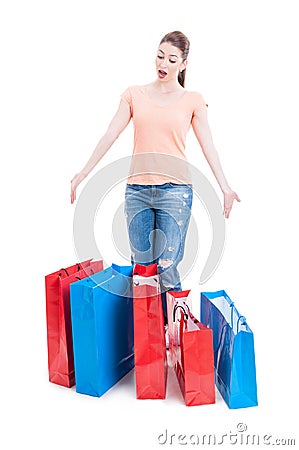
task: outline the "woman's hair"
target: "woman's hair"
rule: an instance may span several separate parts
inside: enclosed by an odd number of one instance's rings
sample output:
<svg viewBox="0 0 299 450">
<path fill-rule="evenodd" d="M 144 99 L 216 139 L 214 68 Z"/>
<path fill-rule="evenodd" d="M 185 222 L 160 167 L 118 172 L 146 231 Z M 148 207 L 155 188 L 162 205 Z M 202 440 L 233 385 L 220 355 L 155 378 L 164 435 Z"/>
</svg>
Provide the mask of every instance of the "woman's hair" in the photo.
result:
<svg viewBox="0 0 299 450">
<path fill-rule="evenodd" d="M 189 52 L 190 43 L 188 39 L 182 32 L 178 31 L 174 31 L 165 35 L 162 39 L 160 43 L 160 45 L 163 43 L 169 43 L 174 46 L 181 50 L 183 62 L 187 59 Z M 185 74 L 186 70 L 185 69 L 181 72 L 179 72 L 178 79 L 179 82 L 182 87 L 185 87 Z"/>
</svg>

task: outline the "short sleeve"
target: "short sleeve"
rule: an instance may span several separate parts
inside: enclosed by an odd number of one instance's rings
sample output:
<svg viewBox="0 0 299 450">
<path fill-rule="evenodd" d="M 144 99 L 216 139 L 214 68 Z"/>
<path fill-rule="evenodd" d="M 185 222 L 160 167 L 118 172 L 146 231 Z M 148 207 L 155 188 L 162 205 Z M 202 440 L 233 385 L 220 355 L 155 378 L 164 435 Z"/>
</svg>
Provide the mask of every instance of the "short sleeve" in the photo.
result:
<svg viewBox="0 0 299 450">
<path fill-rule="evenodd" d="M 127 88 L 121 95 L 121 99 L 126 102 L 129 106 L 132 113 L 132 93 L 130 88 Z"/>
<path fill-rule="evenodd" d="M 197 92 L 194 92 L 194 96 L 193 111 L 193 115 L 194 115 L 200 110 L 203 108 L 209 107 L 208 106 L 208 104 L 206 103 L 204 98 L 203 95 Z"/>
</svg>

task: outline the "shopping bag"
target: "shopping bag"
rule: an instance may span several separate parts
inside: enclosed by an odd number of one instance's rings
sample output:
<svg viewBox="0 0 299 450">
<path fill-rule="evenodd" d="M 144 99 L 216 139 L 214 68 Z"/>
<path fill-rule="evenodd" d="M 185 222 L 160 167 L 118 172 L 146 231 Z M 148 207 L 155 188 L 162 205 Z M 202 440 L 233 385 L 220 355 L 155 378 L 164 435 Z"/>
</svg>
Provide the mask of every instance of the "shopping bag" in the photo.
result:
<svg viewBox="0 0 299 450">
<path fill-rule="evenodd" d="M 73 353 L 71 322 L 70 312 L 69 287 L 70 283 L 76 281 L 77 277 L 83 278 L 103 269 L 103 262 L 89 260 L 64 268 L 45 276 L 46 310 L 47 334 L 48 360 L 48 365 L 49 381 L 66 387 L 70 387 L 74 385 L 75 381 Z"/>
<path fill-rule="evenodd" d="M 162 303 L 158 273 L 157 264 L 154 264 L 146 266 L 135 264 L 134 269 L 133 278 L 134 314 L 134 340 L 135 362 L 136 397 L 139 399 L 165 399 L 166 395 L 167 369 L 168 368 L 167 361 L 165 337 Z"/>
<path fill-rule="evenodd" d="M 191 312 L 188 305 L 187 301 L 190 290 L 183 291 L 167 291 L 167 304 L 169 339 L 169 348 L 172 362 L 186 406 L 191 406 L 215 403 L 214 355 L 213 350 L 213 338 L 212 331 L 197 320 Z"/>
<path fill-rule="evenodd" d="M 101 396 L 114 385 L 134 367 L 133 313 L 132 288 L 132 266 L 120 266 L 114 264 L 101 272 L 71 284 L 70 289 L 72 326 L 76 380 L 76 392 L 97 397 Z"/>
<path fill-rule="evenodd" d="M 186 290 L 182 291 L 166 291 L 167 320 L 168 324 L 169 348 L 169 355 L 170 365 L 174 367 L 177 360 L 176 354 L 177 350 L 180 345 L 180 336 L 178 324 L 173 319 L 173 312 L 174 306 L 181 306 L 184 311 L 187 309 L 190 313 L 191 305 L 191 297 L 189 297 L 190 290 Z"/>
<path fill-rule="evenodd" d="M 239 313 L 232 301 L 224 290 L 213 292 L 201 292 L 201 321 L 207 326 L 213 330 L 214 358 L 214 362 L 216 386 L 230 409 L 255 406 L 258 404 L 257 395 L 256 372 L 254 342 L 254 336 L 252 331 L 246 322 L 246 318 Z"/>
</svg>

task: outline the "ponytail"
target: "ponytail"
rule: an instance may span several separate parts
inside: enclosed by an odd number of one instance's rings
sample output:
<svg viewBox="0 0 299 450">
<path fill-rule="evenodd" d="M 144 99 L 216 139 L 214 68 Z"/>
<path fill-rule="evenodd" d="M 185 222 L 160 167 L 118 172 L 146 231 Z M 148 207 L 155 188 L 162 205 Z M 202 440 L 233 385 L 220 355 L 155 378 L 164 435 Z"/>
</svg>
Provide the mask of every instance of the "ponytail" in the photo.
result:
<svg viewBox="0 0 299 450">
<path fill-rule="evenodd" d="M 180 85 L 184 88 L 185 86 L 185 79 L 186 69 L 182 70 L 184 71 L 179 72 L 178 77 L 178 81 Z"/>
</svg>

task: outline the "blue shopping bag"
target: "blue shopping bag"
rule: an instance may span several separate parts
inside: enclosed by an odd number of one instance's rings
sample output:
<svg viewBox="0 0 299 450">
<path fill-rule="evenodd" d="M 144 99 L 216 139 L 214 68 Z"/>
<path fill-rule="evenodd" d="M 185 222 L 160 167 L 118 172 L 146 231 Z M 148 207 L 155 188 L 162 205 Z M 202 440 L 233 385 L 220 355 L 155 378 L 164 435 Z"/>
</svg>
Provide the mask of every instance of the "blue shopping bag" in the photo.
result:
<svg viewBox="0 0 299 450">
<path fill-rule="evenodd" d="M 112 266 L 87 278 L 78 281 L 70 285 L 70 293 L 72 328 L 76 385 L 76 392 L 98 397 L 102 395 L 115 384 L 134 367 L 133 307 L 132 294 L 132 276 L 133 266 L 118 266 L 112 263 Z"/>
<path fill-rule="evenodd" d="M 253 333 L 246 322 L 246 318 L 239 313 L 232 301 L 224 290 L 213 292 L 201 292 L 201 322 L 213 330 L 214 362 L 216 386 L 230 409 L 255 406 L 258 404 L 257 395 L 254 337 Z"/>
</svg>

